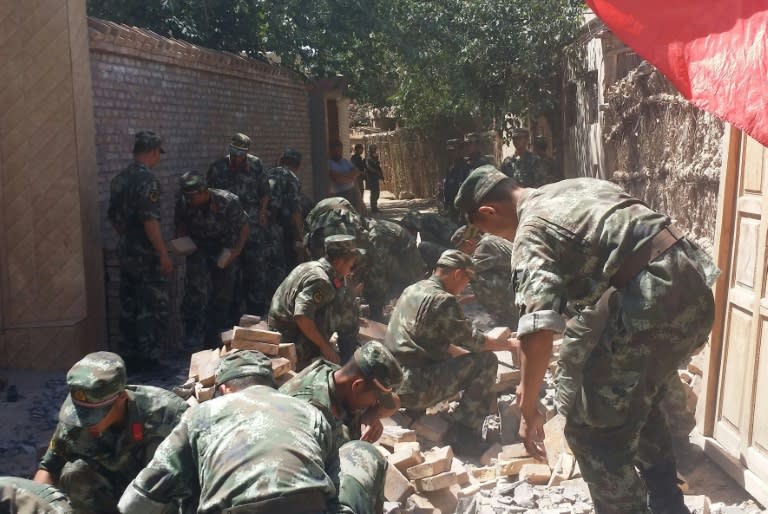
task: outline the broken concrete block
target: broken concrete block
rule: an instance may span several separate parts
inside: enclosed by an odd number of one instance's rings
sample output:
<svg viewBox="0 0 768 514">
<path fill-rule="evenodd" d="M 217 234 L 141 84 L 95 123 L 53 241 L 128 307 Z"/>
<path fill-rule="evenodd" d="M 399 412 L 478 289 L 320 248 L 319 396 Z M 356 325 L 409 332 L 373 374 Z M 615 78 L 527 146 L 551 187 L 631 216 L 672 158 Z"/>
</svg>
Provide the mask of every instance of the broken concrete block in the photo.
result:
<svg viewBox="0 0 768 514">
<path fill-rule="evenodd" d="M 208 387 L 203 386 L 199 381 L 195 386 L 195 397 L 199 403 L 212 399 L 214 395 L 215 389 L 216 388 L 212 386 Z"/>
<path fill-rule="evenodd" d="M 518 444 L 507 445 L 503 446 L 501 451 L 499 455 L 499 459 L 506 460 L 510 460 L 529 456 L 529 454 L 523 443 L 516 443 Z"/>
<path fill-rule="evenodd" d="M 509 476 L 518 475 L 525 464 L 535 464 L 536 460 L 532 457 L 528 456 L 507 460 L 499 460 L 496 464 L 496 472 L 497 476 Z"/>
<path fill-rule="evenodd" d="M 288 359 L 280 357 L 270 359 L 272 362 L 272 368 L 274 377 L 277 378 L 292 370 L 290 368 L 290 362 Z"/>
<path fill-rule="evenodd" d="M 544 429 L 545 435 L 544 444 L 546 448 L 547 456 L 547 462 L 550 468 L 554 468 L 561 453 L 571 453 L 564 435 L 565 417 L 561 415 L 557 415 L 544 424 Z"/>
<path fill-rule="evenodd" d="M 398 502 L 403 502 L 415 491 L 413 486 L 407 478 L 394 466 L 388 466 L 386 475 L 384 493 L 385 498 L 389 501 Z"/>
<path fill-rule="evenodd" d="M 289 370 L 279 377 L 275 377 L 275 381 L 278 388 L 293 378 L 298 374 L 294 371 L 289 369 Z"/>
<path fill-rule="evenodd" d="M 704 495 L 688 495 L 684 496 L 684 504 L 689 508 L 692 514 L 710 514 L 710 500 L 708 496 Z"/>
<path fill-rule="evenodd" d="M 536 485 L 546 485 L 551 477 L 551 471 L 549 465 L 545 464 L 524 464 L 520 470 L 519 475 L 519 480 L 526 480 L 528 483 Z"/>
<path fill-rule="evenodd" d="M 433 492 L 426 492 L 423 494 L 441 514 L 450 514 L 455 512 L 458 502 L 458 494 L 461 489 L 460 485 L 454 483 L 452 486 Z"/>
<path fill-rule="evenodd" d="M 498 408 L 501 427 L 501 440 L 502 444 L 513 444 L 519 442 L 519 432 L 521 416 L 521 412 L 514 397 L 501 399 L 498 402 Z"/>
<path fill-rule="evenodd" d="M 469 470 L 470 480 L 473 482 L 486 482 L 491 480 L 495 481 L 496 477 L 496 470 L 494 466 L 486 466 L 484 467 L 473 468 Z"/>
<path fill-rule="evenodd" d="M 456 474 L 450 471 L 446 471 L 433 476 L 417 479 L 414 480 L 414 485 L 417 491 L 422 492 L 431 492 L 450 487 L 456 483 Z"/>
<path fill-rule="evenodd" d="M 231 344 L 234 337 L 234 329 L 232 329 L 227 331 L 221 332 L 220 336 L 221 338 L 222 344 L 226 345 L 230 345 Z"/>
<path fill-rule="evenodd" d="M 189 237 L 181 237 L 171 240 L 168 244 L 168 248 L 175 254 L 181 256 L 186 256 L 190 255 L 196 251 L 197 247 L 193 240 Z"/>
<path fill-rule="evenodd" d="M 496 327 L 491 329 L 485 333 L 486 337 L 490 339 L 498 341 L 505 340 L 509 339 L 512 335 L 512 333 L 508 327 Z"/>
<path fill-rule="evenodd" d="M 206 387 L 214 385 L 215 379 L 215 372 L 218 366 L 220 359 L 218 348 L 213 350 L 204 350 L 192 354 L 190 360 L 189 377 L 197 377 L 197 381 Z"/>
<path fill-rule="evenodd" d="M 412 451 L 421 452 L 420 442 L 416 441 L 412 441 L 410 442 L 399 442 L 394 445 L 393 450 L 395 452 L 403 451 L 405 450 Z"/>
<path fill-rule="evenodd" d="M 387 329 L 387 325 L 365 318 L 360 318 L 360 323 L 359 338 L 363 341 L 375 340 L 379 341 L 383 341 L 385 337 Z"/>
<path fill-rule="evenodd" d="M 400 503 L 394 502 L 385 501 L 383 505 L 383 509 L 382 514 L 402 514 L 402 511 Z"/>
<path fill-rule="evenodd" d="M 559 484 L 560 487 L 563 487 L 564 491 L 570 490 L 579 494 L 584 498 L 590 498 L 590 495 L 588 485 L 582 478 L 577 478 L 564 481 Z"/>
<path fill-rule="evenodd" d="M 418 451 L 411 449 L 406 449 L 404 450 L 396 451 L 388 457 L 389 464 L 397 467 L 400 471 L 405 473 L 407 469 L 424 462 L 424 456 Z"/>
<path fill-rule="evenodd" d="M 241 344 L 249 342 L 258 342 L 271 344 L 276 346 L 279 345 L 281 336 L 279 332 L 275 332 L 252 327 L 248 327 L 248 328 L 236 326 L 234 329 L 233 347 L 244 349 L 251 349 L 234 346 L 239 343 Z"/>
<path fill-rule="evenodd" d="M 294 343 L 279 343 L 278 348 L 278 355 L 289 360 L 291 364 L 291 369 L 294 370 L 296 369 L 297 361 L 297 355 L 296 348 Z"/>
<path fill-rule="evenodd" d="M 454 457 L 452 461 L 450 471 L 454 472 L 456 476 L 456 483 L 460 486 L 466 486 L 469 482 L 469 474 L 466 465 L 460 460 Z"/>
<path fill-rule="evenodd" d="M 480 458 L 480 462 L 483 466 L 487 466 L 491 464 L 495 460 L 499 457 L 498 456 L 502 449 L 502 445 L 496 443 L 486 450 Z"/>
<path fill-rule="evenodd" d="M 379 444 L 393 450 L 395 443 L 406 442 L 415 442 L 417 439 L 417 435 L 415 431 L 408 429 L 406 429 L 396 425 L 384 425 L 382 434 L 378 442 Z"/>
<path fill-rule="evenodd" d="M 515 504 L 526 509 L 535 509 L 537 506 L 536 501 L 536 492 L 532 485 L 527 483 L 523 483 L 516 487 L 513 494 Z"/>
<path fill-rule="evenodd" d="M 406 476 L 413 480 L 432 476 L 449 471 L 451 467 L 454 455 L 451 446 L 447 446 L 440 448 L 434 448 L 424 454 L 424 462 L 407 469 Z"/>
<path fill-rule="evenodd" d="M 442 442 L 450 427 L 448 422 L 438 415 L 426 415 L 421 417 L 412 424 L 411 428 L 416 431 L 417 434 L 423 438 L 437 443 Z"/>
<path fill-rule="evenodd" d="M 417 494 L 414 494 L 408 498 L 406 510 L 409 514 L 440 514 L 436 507 L 425 497 Z"/>
<path fill-rule="evenodd" d="M 279 348 L 278 345 L 256 341 L 251 341 L 238 339 L 237 332 L 235 332 L 231 346 L 233 350 L 240 350 L 257 351 L 271 357 L 278 356 L 279 352 Z"/>
<path fill-rule="evenodd" d="M 261 321 L 261 317 L 256 315 L 245 314 L 241 316 L 241 317 L 238 323 L 239 326 L 246 328 L 259 324 Z"/>
</svg>

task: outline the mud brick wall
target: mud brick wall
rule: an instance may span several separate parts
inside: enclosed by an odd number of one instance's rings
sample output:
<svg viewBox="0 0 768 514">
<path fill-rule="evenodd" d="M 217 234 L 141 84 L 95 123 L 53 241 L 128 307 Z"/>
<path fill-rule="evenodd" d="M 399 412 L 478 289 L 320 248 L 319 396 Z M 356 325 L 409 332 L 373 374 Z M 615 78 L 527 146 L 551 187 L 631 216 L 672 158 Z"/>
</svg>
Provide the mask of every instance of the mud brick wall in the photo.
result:
<svg viewBox="0 0 768 514">
<path fill-rule="evenodd" d="M 162 227 L 167 240 L 173 236 L 173 211 L 178 175 L 187 170 L 206 171 L 210 163 L 226 153 L 229 139 L 234 132 L 243 132 L 250 136 L 252 153 L 260 157 L 267 168 L 273 166 L 286 147 L 294 147 L 309 158 L 310 147 L 309 95 L 304 82 L 300 77 L 278 66 L 228 53 L 212 51 L 135 28 L 89 18 L 89 37 L 98 170 L 98 188 L 102 238 L 105 252 L 110 339 L 114 348 L 119 312 L 119 269 L 116 252 L 117 238 L 106 218 L 109 198 L 109 182 L 130 162 L 134 133 L 144 129 L 154 130 L 163 137 L 166 154 L 155 171 L 162 188 Z M 172 314 L 167 345 L 176 346 L 180 332 L 177 313 L 182 290 L 183 262 L 179 261 L 171 289 Z M 304 191 L 312 195 L 311 166 L 305 166 L 300 174 Z"/>
</svg>

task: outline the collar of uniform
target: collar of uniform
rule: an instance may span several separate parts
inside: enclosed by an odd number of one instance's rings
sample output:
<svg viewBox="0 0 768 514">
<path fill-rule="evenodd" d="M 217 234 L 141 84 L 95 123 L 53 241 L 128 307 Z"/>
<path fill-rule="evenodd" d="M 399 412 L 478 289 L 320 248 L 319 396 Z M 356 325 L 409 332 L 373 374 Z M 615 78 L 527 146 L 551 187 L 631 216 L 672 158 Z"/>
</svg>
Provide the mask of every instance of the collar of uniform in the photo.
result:
<svg viewBox="0 0 768 514">
<path fill-rule="evenodd" d="M 324 257 L 321 257 L 317 262 L 320 264 L 321 268 L 327 272 L 329 279 L 338 278 L 334 269 L 330 262 Z"/>
<path fill-rule="evenodd" d="M 336 369 L 332 369 L 328 374 L 327 381 L 328 379 L 328 388 L 329 398 L 331 406 L 332 412 L 337 419 L 343 420 L 346 416 L 346 412 L 342 404 L 338 400 L 336 390 L 336 386 L 334 378 L 334 373 Z"/>
<path fill-rule="evenodd" d="M 445 287 L 442 281 L 437 275 L 433 274 L 426 280 L 428 280 L 432 282 L 442 290 L 445 290 Z"/>
<path fill-rule="evenodd" d="M 246 157 L 239 166 L 235 166 L 232 160 L 230 155 L 226 156 L 228 167 L 231 170 L 242 172 L 247 171 L 248 167 L 248 158 L 247 160 L 248 155 L 246 153 Z"/>
<path fill-rule="evenodd" d="M 518 220 L 518 227 L 519 229 L 519 224 L 522 218 L 523 212 L 526 204 L 530 196 L 530 194 L 533 190 L 529 188 L 524 188 L 518 199 L 516 207 L 517 216 Z"/>
</svg>

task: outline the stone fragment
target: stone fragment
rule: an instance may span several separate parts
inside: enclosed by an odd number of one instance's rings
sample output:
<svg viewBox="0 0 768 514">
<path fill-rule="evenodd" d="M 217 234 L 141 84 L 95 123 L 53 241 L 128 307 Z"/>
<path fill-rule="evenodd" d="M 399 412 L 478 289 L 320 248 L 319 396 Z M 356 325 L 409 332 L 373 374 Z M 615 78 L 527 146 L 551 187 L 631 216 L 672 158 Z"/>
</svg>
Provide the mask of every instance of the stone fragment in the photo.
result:
<svg viewBox="0 0 768 514">
<path fill-rule="evenodd" d="M 534 509 L 538 506 L 535 501 L 536 497 L 536 493 L 534 488 L 531 484 L 523 483 L 514 489 L 514 503 L 519 506 L 528 509 Z"/>
<path fill-rule="evenodd" d="M 408 496 L 414 493 L 414 487 L 406 477 L 394 466 L 387 466 L 387 470 L 385 482 L 384 495 L 388 501 L 403 503 Z"/>
<path fill-rule="evenodd" d="M 288 359 L 280 357 L 271 359 L 274 378 L 278 378 L 287 373 L 291 371 L 290 366 L 290 362 Z"/>
<path fill-rule="evenodd" d="M 506 445 L 503 446 L 499 455 L 499 459 L 510 460 L 529 456 L 529 454 L 523 443 L 516 443 L 518 444 Z"/>
<path fill-rule="evenodd" d="M 496 471 L 495 466 L 487 466 L 481 467 L 473 468 L 469 470 L 470 480 L 474 482 L 486 482 L 491 481 L 496 479 Z"/>
<path fill-rule="evenodd" d="M 400 503 L 396 502 L 385 501 L 383 504 L 383 509 L 382 514 L 402 514 L 402 511 Z"/>
<path fill-rule="evenodd" d="M 294 343 L 279 343 L 278 348 L 278 355 L 289 360 L 290 364 L 290 369 L 295 371 L 297 363 L 297 355 L 296 348 Z"/>
<path fill-rule="evenodd" d="M 449 487 L 432 492 L 426 492 L 422 495 L 427 498 L 434 507 L 442 514 L 450 514 L 455 512 L 458 501 L 458 494 L 461 488 L 458 484 L 454 484 Z"/>
<path fill-rule="evenodd" d="M 234 337 L 234 329 L 232 329 L 222 332 L 221 331 L 220 337 L 223 345 L 229 346 L 232 342 Z"/>
<path fill-rule="evenodd" d="M 388 458 L 389 464 L 398 468 L 401 472 L 405 473 L 407 469 L 424 462 L 424 456 L 418 451 L 411 449 L 404 449 L 390 454 Z M 380 448 L 384 447 L 379 446 Z"/>
<path fill-rule="evenodd" d="M 399 442 L 394 444 L 393 451 L 396 452 L 407 450 L 419 452 L 421 451 L 421 447 L 419 441 L 411 441 L 409 442 Z"/>
<path fill-rule="evenodd" d="M 454 457 L 452 461 L 450 470 L 456 474 L 456 481 L 459 486 L 466 486 L 469 482 L 469 474 L 466 465 L 460 460 Z"/>
<path fill-rule="evenodd" d="M 433 476 L 429 476 L 424 478 L 416 479 L 413 482 L 417 491 L 422 492 L 431 492 L 446 488 L 456 484 L 456 474 L 450 471 L 446 471 Z"/>
<path fill-rule="evenodd" d="M 424 496 L 415 494 L 408 498 L 408 502 L 406 508 L 406 512 L 409 514 L 440 514 L 436 507 Z"/>
<path fill-rule="evenodd" d="M 584 498 L 591 498 L 588 486 L 586 482 L 581 478 L 576 478 L 561 482 L 560 485 L 565 491 L 569 490 L 580 495 Z"/>
<path fill-rule="evenodd" d="M 554 468 L 561 453 L 571 453 L 564 436 L 565 417 L 561 415 L 557 415 L 544 424 L 544 430 L 545 434 L 544 443 L 547 454 L 547 462 L 550 468 Z"/>
<path fill-rule="evenodd" d="M 509 339 L 512 335 L 512 333 L 508 327 L 494 327 L 486 332 L 485 334 L 487 338 L 498 341 L 505 340 Z"/>
<path fill-rule="evenodd" d="M 251 327 L 257 325 L 261 322 L 261 317 L 256 315 L 245 314 L 241 316 L 241 317 L 238 323 L 239 326 L 246 328 Z"/>
<path fill-rule="evenodd" d="M 519 478 L 535 485 L 546 485 L 551 477 L 551 470 L 547 464 L 541 464 L 529 463 L 523 465 L 519 473 Z"/>
<path fill-rule="evenodd" d="M 442 442 L 450 427 L 447 421 L 438 415 L 424 415 L 417 420 L 411 425 L 411 429 L 415 430 L 417 434 L 423 438 L 436 443 Z"/>
<path fill-rule="evenodd" d="M 220 358 L 219 355 L 219 349 L 203 350 L 192 354 L 190 360 L 189 377 L 196 377 L 197 381 L 206 387 L 214 385 L 215 379 L 215 372 L 218 366 Z"/>
<path fill-rule="evenodd" d="M 710 500 L 708 496 L 704 495 L 684 495 L 684 501 L 685 505 L 691 510 L 692 514 L 710 514 Z"/>
<path fill-rule="evenodd" d="M 501 426 L 501 441 L 503 445 L 519 443 L 519 431 L 521 416 L 520 410 L 516 403 L 515 395 L 511 395 L 498 400 L 498 408 Z"/>
<path fill-rule="evenodd" d="M 395 444 L 401 442 L 415 442 L 417 438 L 416 432 L 412 430 L 403 428 L 396 425 L 384 425 L 382 434 L 378 442 L 379 444 L 393 450 Z"/>
<path fill-rule="evenodd" d="M 413 480 L 432 476 L 449 471 L 451 467 L 454 455 L 451 446 L 446 446 L 441 448 L 434 448 L 424 454 L 424 462 L 407 469 L 406 474 L 409 479 Z"/>
<path fill-rule="evenodd" d="M 527 464 L 535 464 L 536 460 L 532 457 L 521 457 L 516 459 L 506 460 L 499 460 L 496 464 L 496 472 L 497 476 L 512 476 L 520 474 L 522 467 Z"/>
<path fill-rule="evenodd" d="M 195 386 L 195 397 L 199 403 L 212 399 L 215 391 L 215 387 L 211 386 L 206 388 L 202 383 L 198 382 Z"/>
</svg>

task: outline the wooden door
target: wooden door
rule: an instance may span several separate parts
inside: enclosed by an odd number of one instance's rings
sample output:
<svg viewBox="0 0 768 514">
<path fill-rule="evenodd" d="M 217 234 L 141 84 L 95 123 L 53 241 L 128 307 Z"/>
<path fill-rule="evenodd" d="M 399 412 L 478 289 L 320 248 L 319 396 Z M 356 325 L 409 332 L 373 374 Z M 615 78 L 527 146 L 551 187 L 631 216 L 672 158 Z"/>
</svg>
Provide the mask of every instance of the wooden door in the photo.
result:
<svg viewBox="0 0 768 514">
<path fill-rule="evenodd" d="M 731 250 L 720 283 L 724 289 L 721 315 L 722 337 L 719 350 L 719 375 L 714 416 L 713 437 L 724 457 L 741 470 L 741 477 L 746 470 L 759 490 L 764 490 L 768 480 L 768 286 L 766 279 L 766 246 L 768 231 L 768 150 L 747 135 L 737 134 L 739 140 L 731 147 L 738 152 L 736 175 L 730 201 L 724 202 L 730 212 L 731 232 L 728 236 Z"/>
</svg>

